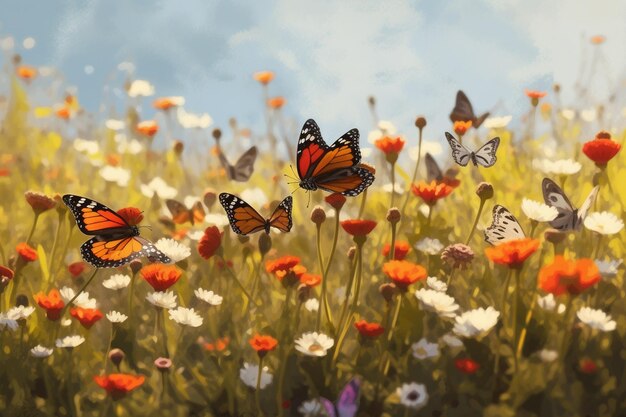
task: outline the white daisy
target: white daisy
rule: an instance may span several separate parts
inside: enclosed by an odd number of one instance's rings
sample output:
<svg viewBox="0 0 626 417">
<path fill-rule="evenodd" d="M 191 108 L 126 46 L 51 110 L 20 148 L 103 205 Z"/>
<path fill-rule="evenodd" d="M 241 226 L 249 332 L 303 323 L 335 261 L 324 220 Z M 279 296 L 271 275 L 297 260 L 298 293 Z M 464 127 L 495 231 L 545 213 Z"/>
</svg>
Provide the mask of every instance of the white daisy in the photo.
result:
<svg viewBox="0 0 626 417">
<path fill-rule="evenodd" d="M 441 281 L 435 277 L 428 277 L 426 283 L 429 288 L 439 292 L 446 292 L 448 287 L 446 283 L 442 281 Z"/>
<path fill-rule="evenodd" d="M 413 356 L 417 359 L 424 359 L 438 357 L 440 353 L 438 344 L 427 342 L 426 338 L 422 338 L 411 346 Z"/>
<path fill-rule="evenodd" d="M 541 159 L 539 160 L 533 160 L 532 163 L 533 168 L 542 172 L 546 174 L 563 175 L 572 175 L 579 172 L 583 166 L 581 164 L 571 159 L 564 159 L 560 160 L 552 161 L 548 159 Z"/>
<path fill-rule="evenodd" d="M 584 221 L 584 226 L 588 229 L 596 232 L 602 235 L 610 235 L 618 233 L 624 228 L 624 222 L 612 213 L 604 211 L 605 212 L 594 212 L 589 214 Z"/>
<path fill-rule="evenodd" d="M 500 313 L 490 306 L 486 309 L 480 308 L 468 311 L 455 318 L 456 321 L 453 330 L 454 333 L 459 336 L 469 338 L 477 338 L 486 335 L 496 324 L 500 315 Z"/>
<path fill-rule="evenodd" d="M 131 97 L 146 97 L 154 95 L 155 89 L 153 85 L 147 81 L 143 80 L 134 80 L 130 85 L 126 93 Z"/>
<path fill-rule="evenodd" d="M 245 362 L 239 372 L 240 378 L 245 385 L 252 388 L 256 389 L 258 377 L 259 367 L 258 365 L 252 364 Z M 273 375 L 268 372 L 269 368 L 266 366 L 264 366 L 261 372 L 261 376 L 259 386 L 260 389 L 263 389 L 267 386 L 272 383 Z"/>
<path fill-rule="evenodd" d="M 221 228 L 229 224 L 229 221 L 227 216 L 223 214 L 218 214 L 208 213 L 205 217 L 204 221 L 209 224 L 215 225 L 219 228 Z M 193 241 L 194 239 L 190 237 Z M 190 235 L 188 232 L 188 236 Z"/>
<path fill-rule="evenodd" d="M 244 200 L 254 207 L 259 207 L 264 205 L 268 203 L 269 201 L 265 193 L 262 189 L 258 187 L 248 188 L 241 192 L 240 199 Z"/>
<path fill-rule="evenodd" d="M 485 128 L 492 129 L 497 129 L 504 128 L 511 122 L 513 115 L 508 115 L 506 116 L 494 117 L 490 117 L 484 120 L 483 125 Z"/>
<path fill-rule="evenodd" d="M 110 165 L 106 165 L 100 169 L 99 174 L 105 181 L 115 183 L 121 187 L 126 187 L 129 182 L 131 174 L 130 171 L 121 167 L 115 167 Z"/>
<path fill-rule="evenodd" d="M 522 210 L 527 217 L 533 220 L 540 222 L 548 222 L 554 220 L 558 214 L 558 210 L 554 207 L 529 199 L 523 198 L 521 206 Z"/>
<path fill-rule="evenodd" d="M 562 109 L 560 113 L 563 118 L 569 121 L 573 120 L 576 116 L 576 111 L 572 109 L 565 108 L 563 109 Z"/>
<path fill-rule="evenodd" d="M 35 310 L 35 308 L 31 306 L 27 306 L 19 305 L 21 306 L 16 306 L 10 309 L 6 313 L 6 317 L 11 320 L 17 320 L 15 321 L 23 320 L 27 319 Z"/>
<path fill-rule="evenodd" d="M 370 131 L 368 135 L 368 141 L 373 144 L 377 140 L 385 136 L 394 135 L 397 131 L 396 127 L 394 126 L 392 122 L 384 120 L 380 120 L 377 125 L 377 129 Z"/>
<path fill-rule="evenodd" d="M 125 134 L 115 134 L 115 140 L 117 144 L 117 152 L 121 154 L 125 154 L 136 155 L 143 151 L 144 147 L 138 140 L 134 139 L 128 140 Z"/>
<path fill-rule="evenodd" d="M 113 290 L 117 290 L 125 288 L 130 284 L 131 278 L 130 276 L 122 274 L 114 274 L 107 279 L 102 282 L 102 285 L 106 288 Z"/>
<path fill-rule="evenodd" d="M 83 291 L 72 303 L 78 307 L 83 308 L 95 309 L 97 306 L 97 300 L 94 298 L 89 298 L 89 292 Z M 59 291 L 62 298 L 66 304 L 74 297 L 76 293 L 72 288 L 68 287 L 64 287 Z"/>
<path fill-rule="evenodd" d="M 123 120 L 113 119 L 106 119 L 105 124 L 106 128 L 115 131 L 119 131 L 124 129 L 125 127 L 125 123 Z"/>
<path fill-rule="evenodd" d="M 450 333 L 446 333 L 441 337 L 441 341 L 443 341 L 448 347 L 455 348 L 459 348 L 464 346 L 463 341 L 454 335 Z"/>
<path fill-rule="evenodd" d="M 301 337 L 295 340 L 295 349 L 302 353 L 309 356 L 322 357 L 326 355 L 328 350 L 334 345 L 334 339 L 322 333 L 313 332 L 303 333 Z"/>
<path fill-rule="evenodd" d="M 178 307 L 179 308 L 169 310 L 169 318 L 179 324 L 192 327 L 197 327 L 201 326 L 203 322 L 203 318 L 195 312 L 196 311 L 192 308 Z"/>
<path fill-rule="evenodd" d="M 563 314 L 566 308 L 565 304 L 559 304 L 558 307 L 555 299 L 553 294 L 550 293 L 545 296 L 538 298 L 538 305 L 543 309 L 547 311 L 555 311 L 559 314 Z"/>
<path fill-rule="evenodd" d="M 595 120 L 597 116 L 597 109 L 593 108 L 588 108 L 590 109 L 583 109 L 580 113 L 581 119 L 586 122 L 591 122 Z"/>
<path fill-rule="evenodd" d="M 176 241 L 176 240 L 168 238 L 160 238 L 155 244 L 156 248 L 162 252 L 171 259 L 173 263 L 175 263 L 187 258 L 191 255 L 191 249 L 187 246 Z"/>
<path fill-rule="evenodd" d="M 70 348 L 68 349 L 74 348 L 82 344 L 85 340 L 85 338 L 81 336 L 77 335 L 72 335 L 74 336 L 67 336 L 61 339 L 57 339 L 55 343 L 56 347 L 61 348 Z"/>
<path fill-rule="evenodd" d="M 400 194 L 400 195 L 404 193 L 404 188 L 400 183 L 396 182 L 393 186 L 394 189 L 396 194 Z M 387 193 L 391 193 L 392 188 L 392 184 L 391 183 L 387 183 L 382 186 L 382 190 Z"/>
<path fill-rule="evenodd" d="M 189 230 L 186 235 L 190 240 L 195 241 L 199 241 L 202 237 L 204 235 L 204 231 L 202 230 Z M 226 218 L 227 222 L 221 226 L 218 226 L 218 228 L 224 226 L 228 225 L 228 220 L 226 216 L 223 216 Z"/>
<path fill-rule="evenodd" d="M 616 321 L 612 320 L 612 317 L 600 310 L 593 309 L 589 307 L 583 307 L 577 312 L 577 316 L 581 322 L 594 329 L 597 329 L 601 331 L 606 332 L 612 331 L 616 329 Z"/>
<path fill-rule="evenodd" d="M 611 278 L 616 276 L 618 272 L 618 268 L 622 265 L 622 259 L 616 260 L 601 260 L 597 259 L 594 261 L 597 266 L 601 274 L 605 278 Z"/>
<path fill-rule="evenodd" d="M 400 403 L 405 406 L 410 408 L 417 409 L 421 408 L 427 404 L 429 398 L 426 389 L 425 385 L 413 382 L 408 384 L 404 384 L 396 389 L 396 393 L 400 399 Z"/>
<path fill-rule="evenodd" d="M 14 331 L 18 329 L 19 327 L 17 320 L 12 319 L 8 318 L 6 314 L 4 313 L 0 313 L 0 329 L 3 329 L 7 327 L 12 330 Z"/>
<path fill-rule="evenodd" d="M 30 353 L 33 357 L 38 358 L 44 358 L 48 357 L 53 353 L 53 349 L 47 348 L 41 345 L 38 345 L 30 349 Z"/>
<path fill-rule="evenodd" d="M 177 296 L 171 291 L 165 292 L 160 292 L 156 292 L 150 293 L 146 296 L 146 300 L 156 307 L 160 308 L 171 309 L 175 308 L 177 304 L 176 305 L 176 300 Z"/>
<path fill-rule="evenodd" d="M 552 362 L 558 358 L 558 352 L 554 350 L 544 349 L 540 350 L 537 354 L 541 360 L 542 361 L 548 363 L 548 362 Z"/>
<path fill-rule="evenodd" d="M 298 412 L 304 417 L 317 417 L 325 415 L 323 406 L 321 402 L 317 399 L 302 402 L 298 408 Z"/>
<path fill-rule="evenodd" d="M 169 199 L 173 198 L 178 194 L 178 190 L 174 187 L 170 187 L 163 179 L 157 176 L 152 179 L 148 184 L 141 184 L 140 187 L 141 193 L 148 198 L 152 198 L 155 194 L 162 199 Z"/>
<path fill-rule="evenodd" d="M 436 255 L 442 251 L 444 247 L 442 243 L 437 239 L 430 238 L 426 237 L 417 242 L 414 246 L 417 250 L 430 255 Z"/>
<path fill-rule="evenodd" d="M 416 291 L 415 295 L 424 309 L 434 312 L 440 316 L 440 317 L 454 318 L 459 307 L 454 298 L 442 292 L 430 289 L 423 288 Z"/>
<path fill-rule="evenodd" d="M 99 144 L 94 141 L 77 138 L 73 142 L 73 147 L 77 152 L 84 153 L 88 155 L 93 155 L 97 154 L 100 150 Z"/>
<path fill-rule="evenodd" d="M 112 323 L 122 323 L 128 319 L 128 316 L 119 312 L 115 311 L 110 311 L 110 312 L 106 314 L 107 319 Z"/>
<path fill-rule="evenodd" d="M 177 118 L 179 123 L 183 128 L 188 129 L 202 129 L 207 128 L 212 125 L 213 121 L 209 114 L 205 113 L 199 115 L 187 112 L 183 107 L 178 107 L 177 112 Z"/>
<path fill-rule="evenodd" d="M 223 297 L 217 294 L 212 291 L 205 290 L 201 288 L 197 288 L 199 289 L 194 290 L 194 293 L 197 298 L 213 306 L 217 306 L 223 303 Z"/>
<path fill-rule="evenodd" d="M 319 301 L 315 298 L 309 298 L 304 304 L 305 309 L 310 312 L 317 312 L 319 309 Z"/>
</svg>

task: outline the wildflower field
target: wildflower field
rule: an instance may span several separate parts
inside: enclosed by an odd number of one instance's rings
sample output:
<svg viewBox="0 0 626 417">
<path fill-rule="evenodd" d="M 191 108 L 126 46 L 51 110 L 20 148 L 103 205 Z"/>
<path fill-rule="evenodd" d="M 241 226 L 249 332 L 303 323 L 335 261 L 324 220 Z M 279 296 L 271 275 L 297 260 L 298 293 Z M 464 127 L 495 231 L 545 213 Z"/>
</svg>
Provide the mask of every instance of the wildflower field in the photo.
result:
<svg viewBox="0 0 626 417">
<path fill-rule="evenodd" d="M 348 150 L 309 146 L 317 126 L 329 146 L 353 125 L 349 119 L 340 133 L 324 129 L 324 120 L 298 122 L 304 133 L 284 130 L 283 110 L 288 98 L 274 96 L 272 71 L 254 73 L 267 130 L 255 132 L 232 121 L 229 126 L 212 126 L 210 117 L 186 112 L 183 97 L 159 97 L 159 87 L 129 75 L 124 86 L 126 105 L 116 116 L 96 117 L 81 107 L 78 92 L 40 98 L 54 75 L 15 56 L 2 73 L 7 89 L 1 103 L 0 155 L 0 416 L 489 416 L 626 416 L 626 311 L 624 279 L 626 192 L 625 114 L 610 101 L 597 106 L 593 120 L 577 111 L 590 103 L 560 103 L 560 90 L 506 92 L 528 96 L 527 112 L 506 117 L 454 116 L 448 132 L 430 132 L 444 147 L 436 161 L 422 135 L 430 129 L 423 109 L 416 109 L 415 130 L 397 133 L 392 123 L 380 119 L 375 97 L 368 100 L 376 129 L 357 125 L 362 139 Z M 330 176 L 326 188 L 347 186 L 347 193 L 303 189 L 322 180 L 306 172 L 317 152 L 351 152 L 350 185 Z M 167 146 L 154 146 L 157 137 Z"/>
</svg>

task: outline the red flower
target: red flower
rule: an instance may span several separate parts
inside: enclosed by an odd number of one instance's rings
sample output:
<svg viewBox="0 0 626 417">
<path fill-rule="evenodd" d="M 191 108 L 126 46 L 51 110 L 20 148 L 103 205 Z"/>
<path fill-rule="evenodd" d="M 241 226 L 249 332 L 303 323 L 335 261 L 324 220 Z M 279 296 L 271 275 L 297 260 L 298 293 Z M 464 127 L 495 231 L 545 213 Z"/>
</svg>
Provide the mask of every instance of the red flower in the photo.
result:
<svg viewBox="0 0 626 417">
<path fill-rule="evenodd" d="M 328 195 L 324 198 L 325 202 L 332 206 L 337 211 L 341 210 L 347 199 L 346 198 L 343 194 L 339 193 L 333 193 Z"/>
<path fill-rule="evenodd" d="M 158 133 L 159 127 L 155 120 L 146 120 L 148 121 L 144 121 L 137 124 L 136 127 L 137 132 L 143 135 L 147 136 L 151 138 L 156 135 L 157 131 Z"/>
<path fill-rule="evenodd" d="M 405 241 L 397 241 L 394 245 L 395 249 L 394 250 L 394 260 L 403 260 L 406 256 L 411 250 L 409 243 Z M 391 245 L 388 243 L 383 246 L 382 254 L 384 257 L 388 257 L 390 253 Z"/>
<path fill-rule="evenodd" d="M 4 266 L 0 265 L 0 281 L 4 281 L 4 279 L 9 280 L 11 280 L 14 276 L 14 271 L 11 269 Z"/>
<path fill-rule="evenodd" d="M 298 282 L 306 272 L 306 268 L 298 263 L 300 263 L 300 258 L 293 256 L 284 256 L 280 258 L 266 262 L 266 271 L 269 273 L 273 273 L 278 280 L 282 282 L 285 277 L 288 277 L 287 284 Z"/>
<path fill-rule="evenodd" d="M 165 291 L 177 282 L 183 273 L 174 265 L 168 265 L 157 263 L 144 266 L 140 271 L 140 273 L 145 280 L 152 286 L 155 291 Z"/>
<path fill-rule="evenodd" d="M 38 255 L 35 249 L 30 246 L 27 243 L 24 242 L 17 244 L 16 249 L 21 259 L 26 262 L 32 262 L 38 259 Z"/>
<path fill-rule="evenodd" d="M 520 269 L 526 259 L 534 253 L 540 247 L 540 241 L 536 239 L 526 238 L 507 241 L 496 246 L 487 248 L 485 250 L 485 254 L 492 262 L 510 267 L 516 269 Z"/>
<path fill-rule="evenodd" d="M 460 358 L 455 360 L 455 367 L 460 371 L 467 374 L 473 374 L 478 371 L 480 367 L 479 363 L 469 358 Z"/>
<path fill-rule="evenodd" d="M 119 399 L 125 396 L 129 392 L 135 389 L 143 384 L 145 380 L 145 377 L 141 375 L 135 375 L 116 373 L 118 374 L 112 374 L 94 377 L 94 381 L 101 387 L 105 389 L 110 396 L 114 399 Z"/>
<path fill-rule="evenodd" d="M 567 292 L 568 294 L 576 295 L 581 293 L 601 280 L 601 276 L 597 266 L 591 259 L 568 260 L 560 255 L 555 257 L 554 262 L 540 269 L 538 280 L 538 284 L 541 289 L 557 296 Z"/>
<path fill-rule="evenodd" d="M 41 213 L 51 209 L 55 207 L 57 203 L 54 199 L 42 193 L 35 191 L 29 190 L 24 193 L 25 198 L 27 202 L 32 208 L 35 213 Z"/>
<path fill-rule="evenodd" d="M 460 121 L 455 121 L 453 125 L 453 129 L 456 134 L 460 136 L 462 136 L 471 128 L 473 123 L 471 120 L 464 121 L 458 120 Z"/>
<path fill-rule="evenodd" d="M 584 358 L 580 360 L 579 365 L 580 371 L 586 374 L 591 374 L 596 372 L 598 368 L 596 364 L 592 359 L 588 358 Z"/>
<path fill-rule="evenodd" d="M 143 216 L 142 212 L 138 208 L 132 207 L 128 207 L 117 210 L 117 214 L 125 220 L 129 225 L 134 226 L 138 224 L 143 220 Z"/>
<path fill-rule="evenodd" d="M 52 289 L 46 296 L 42 291 L 34 295 L 34 298 L 38 305 L 46 310 L 46 315 L 49 320 L 54 321 L 58 320 L 60 318 L 60 314 L 63 309 L 65 304 L 60 295 L 59 291 L 56 289 Z"/>
<path fill-rule="evenodd" d="M 361 320 L 354 323 L 355 328 L 357 329 L 361 336 L 365 338 L 374 339 L 378 337 L 383 334 L 385 330 L 380 324 L 373 322 L 368 322 L 364 320 Z"/>
<path fill-rule="evenodd" d="M 300 278 L 300 283 L 306 285 L 306 286 L 311 288 L 316 286 L 320 284 L 322 279 L 323 278 L 319 275 L 304 273 Z"/>
<path fill-rule="evenodd" d="M 222 352 L 228 347 L 230 340 L 227 336 L 223 338 L 219 338 L 213 342 L 209 342 L 204 344 L 203 346 L 205 350 L 212 352 Z"/>
<path fill-rule="evenodd" d="M 396 154 L 400 153 L 404 146 L 405 140 L 400 137 L 390 138 L 392 137 L 385 136 L 375 141 L 375 146 L 387 155 L 388 154 L 392 153 Z"/>
<path fill-rule="evenodd" d="M 451 186 L 444 183 L 438 183 L 434 180 L 429 184 L 421 180 L 417 185 L 415 184 L 412 185 L 411 189 L 414 195 L 420 197 L 427 205 L 431 206 L 435 205 L 438 200 L 447 196 L 455 189 Z"/>
<path fill-rule="evenodd" d="M 84 308 L 76 307 L 70 309 L 70 314 L 80 322 L 82 326 L 88 329 L 90 328 L 98 321 L 103 317 L 103 313 L 99 309 Z"/>
<path fill-rule="evenodd" d="M 205 259 L 211 258 L 216 252 L 221 245 L 221 241 L 222 235 L 217 226 L 211 226 L 204 230 L 206 231 L 204 233 L 198 244 L 198 251 L 200 255 Z"/>
<path fill-rule="evenodd" d="M 394 283 L 400 290 L 405 291 L 407 290 L 408 286 L 427 277 L 427 272 L 425 268 L 419 265 L 403 260 L 393 260 L 385 263 L 383 266 L 383 271 Z"/>
<path fill-rule="evenodd" d="M 353 236 L 367 236 L 376 226 L 378 222 L 370 220 L 354 219 L 348 219 L 350 220 L 345 220 L 340 223 L 343 229 L 349 234 Z"/>
<path fill-rule="evenodd" d="M 256 334 L 249 341 L 249 342 L 253 349 L 257 352 L 260 357 L 264 356 L 268 352 L 273 350 L 278 346 L 278 342 L 275 338 L 271 337 L 273 336 Z"/>
<path fill-rule="evenodd" d="M 68 270 L 72 276 L 73 277 L 75 278 L 79 276 L 83 273 L 86 268 L 86 266 L 85 262 L 79 261 L 77 262 L 72 263 L 68 266 Z"/>
<path fill-rule="evenodd" d="M 620 144 L 612 140 L 610 133 L 604 131 L 600 131 L 593 140 L 586 142 L 583 146 L 583 153 L 599 167 L 603 167 L 618 153 L 621 148 Z"/>
</svg>

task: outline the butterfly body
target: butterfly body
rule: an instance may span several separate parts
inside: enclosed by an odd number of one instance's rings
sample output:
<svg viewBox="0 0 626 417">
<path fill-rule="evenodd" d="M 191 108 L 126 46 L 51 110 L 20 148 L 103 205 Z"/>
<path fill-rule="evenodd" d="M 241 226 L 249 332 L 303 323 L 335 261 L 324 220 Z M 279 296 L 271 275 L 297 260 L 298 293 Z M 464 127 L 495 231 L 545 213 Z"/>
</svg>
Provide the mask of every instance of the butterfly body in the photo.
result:
<svg viewBox="0 0 626 417">
<path fill-rule="evenodd" d="M 86 262 L 98 268 L 109 268 L 122 266 L 135 259 L 144 256 L 150 259 L 165 263 L 170 263 L 171 259 L 157 249 L 151 242 L 141 237 L 138 226 L 131 224 L 121 215 L 104 205 L 86 197 L 68 194 L 63 196 L 63 200 L 75 217 L 77 226 L 84 234 L 94 236 L 81 246 L 81 255 Z"/>
<path fill-rule="evenodd" d="M 549 223 L 554 228 L 561 231 L 580 230 L 586 216 L 597 196 L 599 186 L 594 187 L 580 208 L 575 208 L 563 191 L 555 182 L 545 177 L 542 182 L 542 191 L 545 203 L 557 209 L 558 213 L 556 218 Z"/>
<path fill-rule="evenodd" d="M 357 129 L 351 129 L 329 146 L 323 140 L 319 128 L 314 120 L 310 119 L 305 122 L 298 141 L 297 158 L 297 169 L 300 181 L 299 186 L 308 191 L 313 191 L 319 189 L 330 192 L 337 192 L 350 196 L 355 196 L 359 194 L 372 184 L 375 178 L 369 170 L 360 165 L 361 155 L 359 145 L 359 133 Z"/>
<path fill-rule="evenodd" d="M 476 151 L 471 151 L 461 144 L 454 136 L 447 132 L 444 133 L 451 148 L 454 161 L 461 166 L 466 166 L 471 161 L 475 167 L 479 165 L 486 167 L 490 167 L 494 165 L 497 160 L 496 153 L 500 142 L 500 138 L 496 137 L 490 140 L 483 145 Z"/>
<path fill-rule="evenodd" d="M 270 217 L 266 219 L 259 214 L 255 209 L 246 202 L 233 194 L 225 193 L 219 194 L 219 200 L 227 215 L 232 229 L 236 234 L 246 235 L 258 232 L 262 230 L 269 234 L 271 226 L 283 232 L 289 232 L 292 226 L 292 219 L 291 215 L 292 207 L 292 197 L 288 196 L 278 205 Z"/>
</svg>

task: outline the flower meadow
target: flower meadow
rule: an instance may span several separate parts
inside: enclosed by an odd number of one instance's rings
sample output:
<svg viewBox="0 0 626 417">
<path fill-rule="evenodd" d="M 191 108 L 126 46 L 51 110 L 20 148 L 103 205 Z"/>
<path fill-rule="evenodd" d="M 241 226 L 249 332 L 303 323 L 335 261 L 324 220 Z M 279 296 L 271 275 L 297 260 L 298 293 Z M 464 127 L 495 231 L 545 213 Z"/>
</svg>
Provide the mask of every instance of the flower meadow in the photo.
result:
<svg viewBox="0 0 626 417">
<path fill-rule="evenodd" d="M 8 90 L 2 103 L 0 169 L 0 414 L 4 416 L 470 416 L 619 416 L 626 410 L 626 311 L 624 282 L 626 179 L 624 113 L 611 102 L 600 104 L 593 118 L 576 111 L 591 103 L 562 104 L 559 84 L 549 91 L 508 92 L 527 96 L 528 106 L 523 114 L 454 121 L 449 130 L 462 145 L 477 151 L 493 137 L 500 137 L 494 166 L 455 164 L 442 132 L 430 132 L 425 109 L 416 109 L 415 130 L 398 133 L 392 122 L 380 119 L 375 97 L 368 99 L 375 130 L 360 129 L 362 161 L 376 181 L 358 195 L 298 190 L 293 193 L 292 230 L 235 234 L 218 196 L 223 192 L 234 193 L 266 217 L 299 186 L 294 171 L 298 133 L 286 129 L 284 111 L 289 99 L 275 95 L 271 81 L 279 75 L 269 71 L 254 73 L 267 129 L 256 133 L 232 119 L 228 127 L 214 126 L 209 115 L 187 112 L 183 97 L 158 97 L 158 85 L 126 75 L 124 108 L 94 116 L 80 106 L 79 93 L 43 94 L 59 74 L 29 65 L 16 56 L 3 73 Z M 81 255 L 80 247 L 87 239 L 64 201 L 67 194 L 92 198 L 118 213 L 171 262 L 155 262 L 155 256 L 141 256 L 114 268 L 96 267 Z M 484 241 L 499 206 L 505 207 L 524 231 L 493 245 Z M 562 212 L 543 198 L 544 177 L 555 182 L 571 202 L 571 228 L 556 230 Z M 253 145 L 259 149 L 251 163 L 233 163 Z M 435 160 L 438 143 L 423 140 L 425 132 L 442 140 L 443 148 Z M 318 120 L 328 145 L 343 132 L 328 132 Z"/>
</svg>

